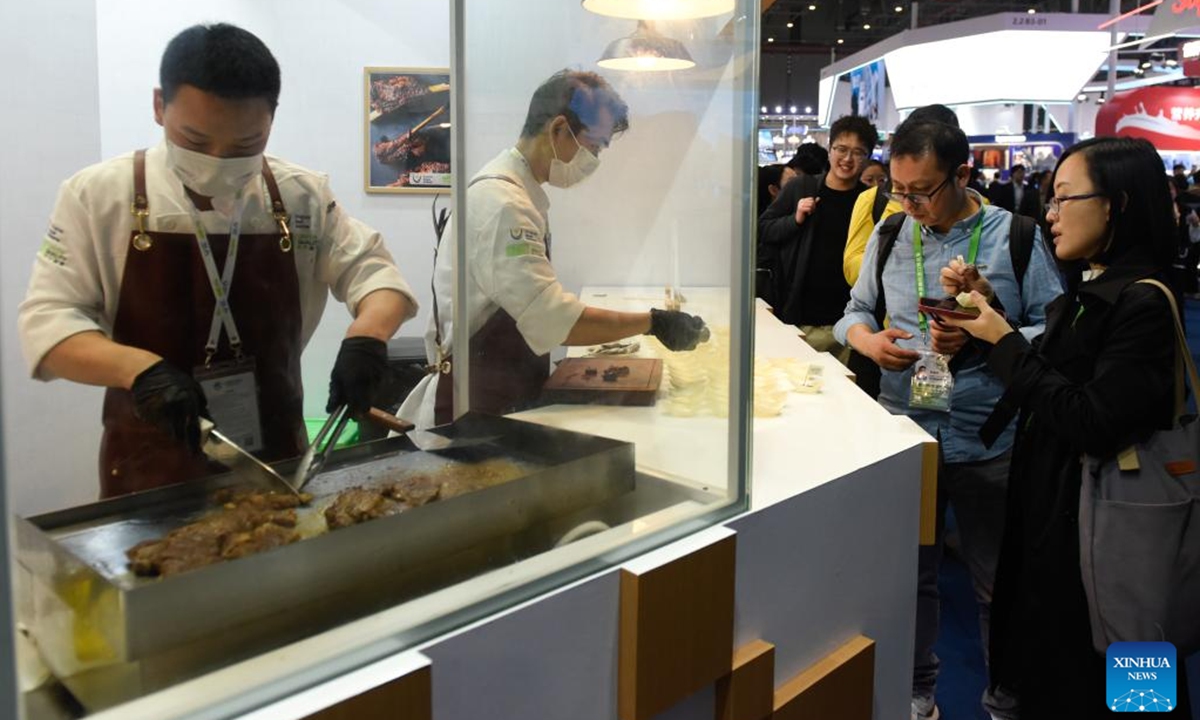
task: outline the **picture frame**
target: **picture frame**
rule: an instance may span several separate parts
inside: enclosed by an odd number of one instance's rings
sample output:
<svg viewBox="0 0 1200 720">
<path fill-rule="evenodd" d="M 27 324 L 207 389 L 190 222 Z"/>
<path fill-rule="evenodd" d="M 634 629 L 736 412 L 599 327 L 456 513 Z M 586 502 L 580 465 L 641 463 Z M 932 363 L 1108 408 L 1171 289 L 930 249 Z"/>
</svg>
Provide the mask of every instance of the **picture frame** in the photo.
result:
<svg viewBox="0 0 1200 720">
<path fill-rule="evenodd" d="M 364 189 L 369 193 L 410 194 L 448 193 L 450 189 L 450 74 L 448 68 L 408 67 L 364 67 Z"/>
</svg>

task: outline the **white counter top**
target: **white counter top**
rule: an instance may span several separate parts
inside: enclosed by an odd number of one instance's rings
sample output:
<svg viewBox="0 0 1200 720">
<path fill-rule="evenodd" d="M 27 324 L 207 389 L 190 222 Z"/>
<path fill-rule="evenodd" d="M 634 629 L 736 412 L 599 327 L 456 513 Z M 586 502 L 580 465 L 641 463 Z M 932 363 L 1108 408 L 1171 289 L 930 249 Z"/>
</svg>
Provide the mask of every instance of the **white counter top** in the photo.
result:
<svg viewBox="0 0 1200 720">
<path fill-rule="evenodd" d="M 604 552 L 605 544 L 638 538 L 702 510 L 695 502 L 690 508 L 672 508 L 601 535 L 594 536 L 236 664 L 97 715 L 125 720 L 188 717 L 216 717 L 232 708 L 278 707 L 271 699 L 294 694 L 331 672 L 346 673 L 406 647 L 405 632 L 417 620 L 431 621 L 463 603 L 476 602 Z M 855 387 L 843 367 L 827 354 L 818 354 L 800 339 L 798 329 L 780 323 L 761 303 L 756 308 L 755 355 L 760 358 L 793 358 L 825 366 L 824 389 L 818 394 L 791 394 L 780 417 L 754 420 L 750 512 L 742 518 L 890 457 L 931 439 L 907 418 L 892 416 Z M 669 417 L 658 407 L 555 405 L 518 414 L 521 419 L 635 442 L 638 468 L 686 483 L 723 487 L 728 477 L 729 421 L 714 417 Z M 722 289 L 685 289 L 685 311 L 701 314 L 714 328 L 728 323 L 728 292 Z M 592 288 L 583 295 L 586 302 L 617 309 L 644 309 L 658 303 L 652 289 Z M 544 601 L 545 596 L 500 611 L 465 628 L 448 632 L 419 646 L 426 649 Z M 559 597 L 588 582 L 586 578 L 553 590 L 548 597 Z M 282 717 L 300 717 L 305 709 L 293 706 Z"/>
</svg>

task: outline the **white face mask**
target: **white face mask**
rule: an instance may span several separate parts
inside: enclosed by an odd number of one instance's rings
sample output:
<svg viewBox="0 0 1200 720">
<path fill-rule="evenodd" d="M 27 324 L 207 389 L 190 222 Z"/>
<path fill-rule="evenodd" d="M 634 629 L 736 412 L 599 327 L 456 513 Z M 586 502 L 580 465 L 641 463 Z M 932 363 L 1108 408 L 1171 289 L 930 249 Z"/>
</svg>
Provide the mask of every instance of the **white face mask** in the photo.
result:
<svg viewBox="0 0 1200 720">
<path fill-rule="evenodd" d="M 167 140 L 167 162 L 186 187 L 201 195 L 212 198 L 233 196 L 243 189 L 254 177 L 262 172 L 263 157 L 261 153 L 252 156 L 233 158 L 220 158 L 182 148 Z"/>
<path fill-rule="evenodd" d="M 589 150 L 580 144 L 568 125 L 568 130 L 578 146 L 577 152 L 569 163 L 559 160 L 553 142 L 551 142 L 552 151 L 555 155 L 550 164 L 548 181 L 553 186 L 561 188 L 568 188 L 581 182 L 593 173 L 599 167 L 599 159 Z"/>
</svg>

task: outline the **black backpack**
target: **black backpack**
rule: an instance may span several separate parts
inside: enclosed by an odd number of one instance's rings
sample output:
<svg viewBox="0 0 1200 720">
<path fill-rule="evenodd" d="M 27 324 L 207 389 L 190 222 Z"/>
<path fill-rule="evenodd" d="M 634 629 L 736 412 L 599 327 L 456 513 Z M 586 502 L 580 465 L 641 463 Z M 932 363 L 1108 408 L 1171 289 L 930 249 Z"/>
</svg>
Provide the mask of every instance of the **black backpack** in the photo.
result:
<svg viewBox="0 0 1200 720">
<path fill-rule="evenodd" d="M 886 301 L 882 280 L 884 267 L 897 239 L 906 214 L 901 211 L 890 216 L 878 226 L 875 273 L 878 291 L 874 311 L 874 316 L 879 327 L 883 328 L 886 315 Z M 1030 262 L 1037 224 L 1033 219 L 1013 213 L 1009 233 L 1010 256 L 1019 292 L 1023 293 L 1024 277 Z M 855 374 L 857 383 L 861 389 L 873 398 L 878 398 L 880 391 L 881 370 L 873 361 L 853 350 L 848 363 L 850 370 Z M 875 206 L 881 213 L 887 202 L 881 191 L 877 191 Z"/>
</svg>

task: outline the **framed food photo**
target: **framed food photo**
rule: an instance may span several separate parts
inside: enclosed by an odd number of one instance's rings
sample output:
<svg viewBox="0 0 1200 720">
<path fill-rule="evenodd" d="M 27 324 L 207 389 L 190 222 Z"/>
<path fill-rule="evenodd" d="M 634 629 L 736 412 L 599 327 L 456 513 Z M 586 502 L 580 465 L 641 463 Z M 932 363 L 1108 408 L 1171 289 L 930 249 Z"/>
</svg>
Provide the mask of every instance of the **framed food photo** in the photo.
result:
<svg viewBox="0 0 1200 720">
<path fill-rule="evenodd" d="M 449 70 L 445 68 L 368 67 L 364 69 L 365 91 L 365 190 L 370 193 L 444 193 L 450 190 L 450 111 Z"/>
</svg>

